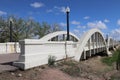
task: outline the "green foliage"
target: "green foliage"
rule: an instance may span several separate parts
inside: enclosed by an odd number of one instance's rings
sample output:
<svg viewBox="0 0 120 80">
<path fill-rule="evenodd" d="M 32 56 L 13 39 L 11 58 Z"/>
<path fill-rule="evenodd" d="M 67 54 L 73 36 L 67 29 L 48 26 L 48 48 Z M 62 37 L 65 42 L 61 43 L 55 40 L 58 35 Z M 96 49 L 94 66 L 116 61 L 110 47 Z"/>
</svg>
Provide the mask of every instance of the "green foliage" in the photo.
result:
<svg viewBox="0 0 120 80">
<path fill-rule="evenodd" d="M 117 61 L 120 65 L 120 50 L 118 50 L 118 54 Z"/>
<path fill-rule="evenodd" d="M 35 31 L 35 35 L 36 35 L 40 38 L 49 33 L 50 33 L 50 25 L 45 22 L 44 22 L 41 24 L 37 23 L 36 26 Z"/>
<path fill-rule="evenodd" d="M 36 35 L 40 38 L 47 34 L 49 34 L 49 33 L 62 30 L 58 24 L 55 24 L 51 26 L 47 23 L 45 22 L 41 23 L 42 24 L 38 23 L 36 25 L 35 31 L 35 35 Z"/>
<path fill-rule="evenodd" d="M 112 66 L 113 63 L 119 61 L 120 61 L 120 55 L 119 57 L 120 53 L 120 50 L 118 50 L 113 53 L 112 57 L 106 57 L 102 59 L 102 62 L 108 64 L 106 65 Z"/>
<path fill-rule="evenodd" d="M 113 77 L 112 75 L 111 80 L 120 80 L 120 77 Z"/>
<path fill-rule="evenodd" d="M 116 69 L 119 70 L 120 70 L 120 50 L 117 51 L 119 51 L 116 63 Z"/>
<path fill-rule="evenodd" d="M 7 24 L 8 26 L 8 24 L 6 20 L 4 18 L 0 17 L 0 42 L 4 42 L 9 40 L 6 38 L 10 36 L 8 36 L 9 34 L 8 35 L 9 30 Z"/>
<path fill-rule="evenodd" d="M 56 58 L 57 57 L 53 56 L 50 55 L 48 59 L 48 65 L 50 66 L 54 66 L 56 59 Z"/>
<path fill-rule="evenodd" d="M 1 35 L 0 40 L 0 42 L 8 42 L 10 37 L 10 18 L 12 18 L 12 33 L 13 41 L 16 42 L 17 42 L 22 39 L 35 38 L 40 38 L 47 34 L 51 32 L 56 32 L 54 31 L 62 30 L 58 24 L 52 25 L 52 26 L 45 22 L 40 23 L 35 21 L 36 20 L 31 19 L 27 19 L 27 20 L 13 16 L 9 16 L 5 18 L 1 17 L 0 18 L 0 37 Z"/>
</svg>

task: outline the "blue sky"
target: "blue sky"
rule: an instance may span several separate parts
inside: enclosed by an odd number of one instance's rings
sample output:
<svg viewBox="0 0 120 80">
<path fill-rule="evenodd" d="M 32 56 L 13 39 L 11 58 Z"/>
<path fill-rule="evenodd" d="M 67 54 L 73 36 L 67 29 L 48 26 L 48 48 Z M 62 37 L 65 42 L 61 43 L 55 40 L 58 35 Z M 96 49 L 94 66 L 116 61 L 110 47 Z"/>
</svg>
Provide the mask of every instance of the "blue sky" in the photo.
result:
<svg viewBox="0 0 120 80">
<path fill-rule="evenodd" d="M 0 3 L 0 16 L 6 17 L 8 15 L 16 15 L 17 17 L 21 17 L 27 19 L 27 18 L 31 18 L 39 22 L 43 22 L 44 21 L 50 24 L 56 23 L 60 24 L 66 31 L 66 18 L 65 9 L 68 5 L 70 8 L 70 31 L 73 32 L 78 35 L 83 33 L 87 30 L 91 29 L 92 28 L 99 28 L 104 34 L 104 35 L 108 34 L 113 37 L 119 39 L 120 31 L 120 0 L 1 0 Z"/>
</svg>

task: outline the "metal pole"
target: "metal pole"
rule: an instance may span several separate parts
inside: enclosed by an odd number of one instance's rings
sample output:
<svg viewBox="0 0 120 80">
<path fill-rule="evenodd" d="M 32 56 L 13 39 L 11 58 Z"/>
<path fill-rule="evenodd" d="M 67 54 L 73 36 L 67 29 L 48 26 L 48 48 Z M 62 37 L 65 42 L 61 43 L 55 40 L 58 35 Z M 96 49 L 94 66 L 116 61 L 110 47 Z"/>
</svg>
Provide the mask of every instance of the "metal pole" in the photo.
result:
<svg viewBox="0 0 120 80">
<path fill-rule="evenodd" d="M 12 42 L 12 21 L 10 21 L 10 42 Z"/>
<path fill-rule="evenodd" d="M 67 16 L 67 41 L 69 41 L 70 40 L 69 35 L 69 12 L 66 12 Z"/>
</svg>

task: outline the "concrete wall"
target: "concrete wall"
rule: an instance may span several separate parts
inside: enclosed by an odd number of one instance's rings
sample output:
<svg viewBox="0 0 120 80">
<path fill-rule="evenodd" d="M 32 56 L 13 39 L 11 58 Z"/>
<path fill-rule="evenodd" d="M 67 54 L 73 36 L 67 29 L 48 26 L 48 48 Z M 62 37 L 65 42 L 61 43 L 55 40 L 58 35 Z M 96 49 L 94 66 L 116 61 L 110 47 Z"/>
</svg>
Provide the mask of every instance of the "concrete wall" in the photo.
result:
<svg viewBox="0 0 120 80">
<path fill-rule="evenodd" d="M 0 54 L 15 53 L 20 53 L 20 47 L 18 41 L 17 43 L 13 42 L 8 42 L 6 43 L 0 43 Z"/>
<path fill-rule="evenodd" d="M 66 53 L 68 56 L 69 57 L 73 57 L 75 53 L 74 53 L 77 46 L 75 42 L 70 41 L 66 42 L 43 42 L 39 40 L 35 40 L 25 39 L 24 41 L 20 41 L 21 49 L 21 53 L 19 58 L 19 62 L 15 62 L 14 65 L 19 67 L 23 69 L 26 69 L 38 66 L 45 64 L 49 63 L 48 62 L 48 59 L 50 55 L 53 56 L 57 57 L 56 58 L 56 60 L 60 60 L 61 59 L 66 58 Z"/>
</svg>

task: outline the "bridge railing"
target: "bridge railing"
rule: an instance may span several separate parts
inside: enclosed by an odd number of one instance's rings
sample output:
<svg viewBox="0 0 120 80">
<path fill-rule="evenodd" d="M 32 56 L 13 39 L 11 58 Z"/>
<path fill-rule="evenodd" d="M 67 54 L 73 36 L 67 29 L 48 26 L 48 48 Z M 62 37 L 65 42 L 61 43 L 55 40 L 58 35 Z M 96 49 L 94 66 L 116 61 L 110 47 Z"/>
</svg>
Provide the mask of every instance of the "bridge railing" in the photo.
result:
<svg viewBox="0 0 120 80">
<path fill-rule="evenodd" d="M 64 42 L 60 41 L 56 42 L 57 41 L 48 41 L 44 42 L 37 40 L 32 40 L 26 39 L 22 41 L 20 41 L 21 47 L 21 53 L 19 58 L 19 62 L 15 63 L 15 65 L 20 67 L 23 69 L 27 69 L 32 67 L 39 66 L 45 64 L 49 63 L 48 62 L 48 59 L 50 55 L 53 56 L 57 57 L 56 58 L 56 60 L 58 60 L 68 57 L 73 57 L 75 53 L 75 51 L 77 47 L 77 42 L 69 41 L 65 42 L 64 40 Z M 23 65 L 25 65 L 25 67 L 21 66 L 22 65 L 19 66 L 20 62 Z"/>
<path fill-rule="evenodd" d="M 0 54 L 15 53 L 20 53 L 20 46 L 18 42 L 7 42 L 5 43 L 0 43 Z"/>
</svg>

